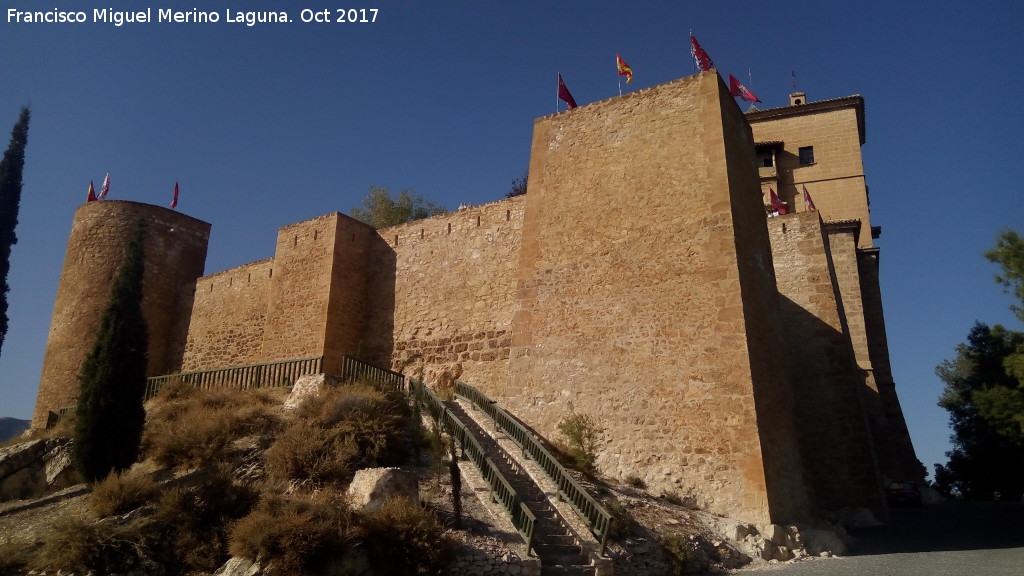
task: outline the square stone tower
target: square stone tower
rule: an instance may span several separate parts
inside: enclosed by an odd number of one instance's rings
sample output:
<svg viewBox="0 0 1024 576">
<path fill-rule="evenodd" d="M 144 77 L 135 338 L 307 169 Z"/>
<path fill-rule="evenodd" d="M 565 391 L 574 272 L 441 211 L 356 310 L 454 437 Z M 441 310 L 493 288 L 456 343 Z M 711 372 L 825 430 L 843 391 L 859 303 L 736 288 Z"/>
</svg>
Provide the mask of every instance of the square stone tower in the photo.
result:
<svg viewBox="0 0 1024 576">
<path fill-rule="evenodd" d="M 604 430 L 597 467 L 618 477 L 639 476 L 653 489 L 675 492 L 708 510 L 753 521 L 800 521 L 811 514 L 793 422 L 794 408 L 780 327 L 777 292 L 750 127 L 716 73 L 711 71 L 536 120 L 520 253 L 509 384 L 496 395 L 546 436 L 557 437 L 556 423 L 572 410 L 592 415 Z"/>
</svg>

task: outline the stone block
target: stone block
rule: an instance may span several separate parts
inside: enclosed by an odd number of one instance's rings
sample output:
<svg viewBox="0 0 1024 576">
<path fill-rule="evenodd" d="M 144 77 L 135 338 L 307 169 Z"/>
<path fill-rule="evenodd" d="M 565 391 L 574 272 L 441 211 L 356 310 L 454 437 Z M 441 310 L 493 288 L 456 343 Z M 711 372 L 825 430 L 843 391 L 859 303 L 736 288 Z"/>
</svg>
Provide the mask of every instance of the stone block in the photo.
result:
<svg viewBox="0 0 1024 576">
<path fill-rule="evenodd" d="M 397 468 L 368 468 L 357 471 L 353 480 L 348 489 L 348 496 L 354 508 L 362 510 L 374 511 L 379 509 L 385 501 L 392 497 L 404 497 L 414 503 L 419 503 L 418 483 L 414 473 Z"/>
</svg>

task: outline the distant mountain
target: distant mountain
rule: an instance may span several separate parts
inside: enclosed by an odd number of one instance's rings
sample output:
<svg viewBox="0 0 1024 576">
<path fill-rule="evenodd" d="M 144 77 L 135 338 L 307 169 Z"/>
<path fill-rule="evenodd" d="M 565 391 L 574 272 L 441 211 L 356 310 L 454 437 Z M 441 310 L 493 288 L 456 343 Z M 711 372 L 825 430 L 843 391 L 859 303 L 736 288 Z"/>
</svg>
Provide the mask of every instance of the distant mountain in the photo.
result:
<svg viewBox="0 0 1024 576">
<path fill-rule="evenodd" d="M 30 424 L 30 420 L 24 420 L 8 417 L 0 417 L 0 443 L 18 435 L 28 428 Z"/>
</svg>

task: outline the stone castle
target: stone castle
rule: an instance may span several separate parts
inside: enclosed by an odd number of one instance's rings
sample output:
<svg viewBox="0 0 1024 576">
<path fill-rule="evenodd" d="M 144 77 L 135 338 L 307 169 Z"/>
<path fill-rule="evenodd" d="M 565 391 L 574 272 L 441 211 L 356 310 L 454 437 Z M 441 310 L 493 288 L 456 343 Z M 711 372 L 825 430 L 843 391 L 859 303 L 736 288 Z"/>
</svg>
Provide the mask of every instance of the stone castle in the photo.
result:
<svg viewBox="0 0 1024 576">
<path fill-rule="evenodd" d="M 794 93 L 789 106 L 743 114 L 713 70 L 535 120 L 527 194 L 378 231 L 338 212 L 280 228 L 274 257 L 203 276 L 210 225 L 168 209 L 124 201 L 89 202 L 76 211 L 58 292 L 33 423 L 38 428 L 77 398 L 77 372 L 95 331 L 134 220 L 147 220 L 144 312 L 150 329 L 149 374 L 156 375 L 322 356 L 324 372 L 338 371 L 343 354 L 385 367 L 423 373 L 432 384 L 459 379 L 478 387 L 544 436 L 555 437 L 559 420 L 572 411 L 591 415 L 603 428 L 596 467 L 611 478 L 640 477 L 652 491 L 672 492 L 709 511 L 753 522 L 790 522 L 812 520 L 821 509 L 866 508 L 885 518 L 883 480 L 921 477 L 896 393 L 889 363 L 878 276 L 877 228 L 871 225 L 860 147 L 865 143 L 864 102 L 859 95 L 811 103 Z M 769 188 L 779 193 L 786 214 L 773 214 Z M 816 210 L 805 204 L 804 187 L 811 193 Z"/>
</svg>

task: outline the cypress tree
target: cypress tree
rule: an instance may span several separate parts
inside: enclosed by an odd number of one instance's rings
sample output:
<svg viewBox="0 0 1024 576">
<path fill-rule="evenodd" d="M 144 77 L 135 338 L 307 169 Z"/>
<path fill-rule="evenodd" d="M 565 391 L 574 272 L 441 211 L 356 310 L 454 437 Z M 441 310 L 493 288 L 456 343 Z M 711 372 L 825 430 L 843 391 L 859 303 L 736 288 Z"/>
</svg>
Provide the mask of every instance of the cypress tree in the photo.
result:
<svg viewBox="0 0 1024 576">
<path fill-rule="evenodd" d="M 102 318 L 95 345 L 83 364 L 79 377 L 80 391 L 77 404 L 73 451 L 75 467 L 86 481 L 95 481 L 104 478 L 113 470 L 121 471 L 131 466 L 137 456 L 145 419 L 143 404 L 146 381 L 147 346 L 148 334 L 141 308 L 144 267 L 144 223 L 139 220 L 128 244 L 126 256 L 113 285 L 109 302 Z"/>
<path fill-rule="evenodd" d="M 0 351 L 3 345 L 8 328 L 8 309 L 7 294 L 10 288 L 7 281 L 10 264 L 11 247 L 18 241 L 15 232 L 21 195 L 25 148 L 27 141 L 30 112 L 27 107 L 21 109 L 19 120 L 14 126 L 9 146 L 0 162 Z"/>
</svg>

